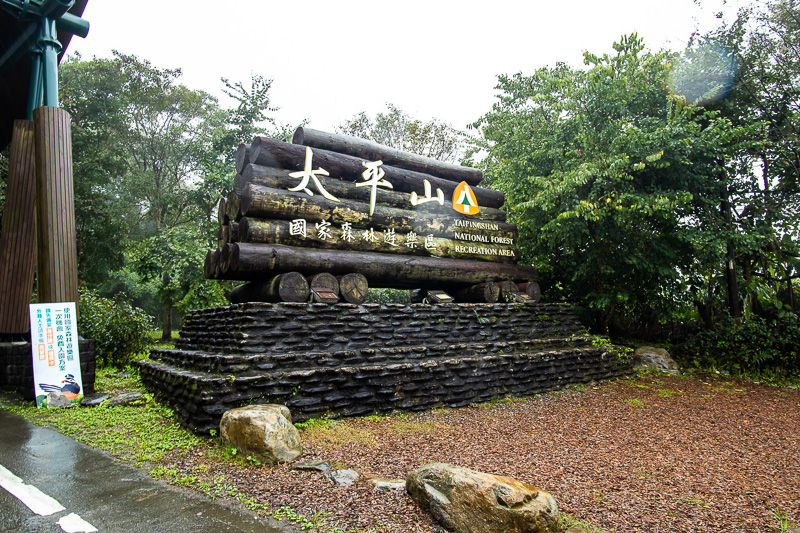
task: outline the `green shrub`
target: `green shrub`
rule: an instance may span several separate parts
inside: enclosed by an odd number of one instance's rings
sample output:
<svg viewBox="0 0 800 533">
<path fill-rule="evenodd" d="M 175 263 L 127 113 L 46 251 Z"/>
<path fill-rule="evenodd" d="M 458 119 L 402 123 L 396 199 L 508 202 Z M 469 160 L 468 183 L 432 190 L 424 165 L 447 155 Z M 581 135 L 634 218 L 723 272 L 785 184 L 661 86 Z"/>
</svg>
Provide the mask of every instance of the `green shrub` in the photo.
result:
<svg viewBox="0 0 800 533">
<path fill-rule="evenodd" d="M 795 314 L 787 313 L 781 318 L 765 318 L 754 316 L 740 323 L 730 320 L 711 331 L 704 331 L 694 336 L 685 347 L 687 357 L 693 357 L 705 366 L 710 364 L 722 368 L 735 371 L 757 372 L 767 370 L 773 370 L 793 372 L 800 370 L 800 321 Z"/>
<path fill-rule="evenodd" d="M 96 354 L 98 367 L 114 366 L 121 369 L 131 362 L 136 355 L 148 349 L 150 342 L 148 331 L 154 327 L 152 318 L 142 310 L 131 305 L 124 293 L 119 293 L 114 299 L 99 297 L 95 291 L 80 290 L 78 330 L 81 337 L 96 340 Z"/>
<path fill-rule="evenodd" d="M 370 288 L 364 303 L 368 303 L 383 304 L 387 303 L 408 304 L 410 303 L 410 291 L 387 288 Z"/>
</svg>

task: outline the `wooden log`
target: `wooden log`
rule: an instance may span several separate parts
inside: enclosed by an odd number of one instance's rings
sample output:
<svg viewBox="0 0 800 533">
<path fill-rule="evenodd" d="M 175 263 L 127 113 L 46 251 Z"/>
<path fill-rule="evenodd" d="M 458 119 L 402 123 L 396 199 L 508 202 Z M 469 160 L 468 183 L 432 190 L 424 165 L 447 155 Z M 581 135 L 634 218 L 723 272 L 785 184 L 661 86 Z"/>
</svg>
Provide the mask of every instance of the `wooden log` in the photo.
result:
<svg viewBox="0 0 800 533">
<path fill-rule="evenodd" d="M 420 235 L 431 235 L 447 237 L 472 243 L 515 245 L 517 233 L 516 225 L 507 223 L 445 217 L 435 214 L 409 211 L 392 207 L 376 206 L 374 212 L 370 216 L 368 204 L 351 200 L 332 201 L 317 195 L 310 197 L 303 193 L 286 191 L 249 184 L 244 190 L 241 202 L 241 213 L 248 218 L 281 219 L 287 220 L 304 219 L 308 222 L 320 222 L 325 221 L 338 224 L 348 223 L 360 227 L 380 229 L 393 229 L 397 232 L 414 232 Z"/>
<path fill-rule="evenodd" d="M 242 211 L 241 200 L 240 196 L 235 190 L 231 190 L 226 199 L 226 214 L 229 221 L 238 221 L 241 217 L 243 215 Z"/>
<path fill-rule="evenodd" d="M 527 294 L 533 303 L 539 303 L 541 296 L 541 290 L 539 284 L 535 282 L 527 282 L 518 284 L 518 287 L 521 293 Z"/>
<path fill-rule="evenodd" d="M 2 236 L 0 240 L 0 334 L 21 335 L 28 333 L 30 329 L 29 306 L 33 289 L 36 239 L 34 201 L 35 195 L 34 160 L 34 127 L 32 121 L 16 120 L 13 125 L 12 142 L 9 156 L 8 177 L 6 188 L 5 206 L 2 217 Z"/>
<path fill-rule="evenodd" d="M 237 148 L 235 156 L 235 169 L 237 173 L 241 173 L 244 167 L 249 161 L 250 149 L 250 145 L 242 143 Z"/>
<path fill-rule="evenodd" d="M 298 185 L 300 179 L 289 177 L 289 170 L 261 166 L 248 163 L 241 174 L 237 174 L 234 179 L 234 189 L 241 194 L 249 183 L 274 189 L 286 191 Z M 406 210 L 445 214 L 456 218 L 473 219 L 477 217 L 462 214 L 452 209 L 451 199 L 446 199 L 444 205 L 435 202 L 425 202 L 415 206 L 411 204 L 411 194 L 403 192 L 397 192 L 383 188 L 376 188 L 376 205 L 401 208 Z M 319 176 L 319 180 L 325 190 L 335 197 L 341 199 L 354 200 L 369 203 L 371 191 L 369 187 L 357 187 L 355 183 L 334 178 Z M 507 217 L 506 212 L 496 208 L 482 207 L 477 218 L 481 220 L 506 222 Z"/>
<path fill-rule="evenodd" d="M 220 225 L 228 223 L 229 219 L 226 210 L 226 205 L 227 201 L 226 198 L 220 198 L 218 205 L 217 211 L 218 215 L 218 221 Z"/>
<path fill-rule="evenodd" d="M 71 120 L 68 111 L 55 107 L 43 106 L 34 110 L 35 165 L 36 187 L 37 275 L 38 301 L 43 303 L 52 302 L 78 302 L 78 287 L 77 254 L 72 171 Z"/>
<path fill-rule="evenodd" d="M 370 286 L 400 288 L 436 288 L 444 290 L 493 281 L 504 280 L 527 281 L 538 277 L 535 269 L 529 266 L 460 259 L 406 256 L 363 252 L 320 250 L 277 245 L 244 243 L 228 244 L 230 260 L 222 277 L 226 279 L 257 280 L 279 273 L 296 271 L 306 275 L 322 272 L 329 272 L 337 276 L 355 272 L 363 274 L 367 279 Z"/>
<path fill-rule="evenodd" d="M 207 279 L 216 279 L 219 274 L 219 269 L 218 265 L 221 252 L 218 248 L 217 250 L 209 250 L 206 255 L 203 268 L 204 276 Z"/>
<path fill-rule="evenodd" d="M 486 303 L 497 303 L 500 298 L 500 286 L 496 283 L 492 281 L 475 285 L 454 291 L 453 296 L 457 302 Z"/>
<path fill-rule="evenodd" d="M 363 274 L 357 273 L 349 273 L 337 278 L 339 284 L 341 297 L 349 303 L 357 305 L 363 303 L 367 296 L 368 292 L 368 280 Z"/>
<path fill-rule="evenodd" d="M 294 132 L 293 143 L 350 155 L 372 161 L 382 160 L 385 164 L 404 169 L 425 173 L 458 183 L 464 181 L 471 185 L 476 185 L 483 179 L 481 170 L 440 161 L 433 158 L 405 152 L 364 139 L 342 134 L 332 134 L 305 127 L 300 127 Z"/>
<path fill-rule="evenodd" d="M 232 244 L 228 244 L 224 247 L 220 248 L 220 254 L 219 259 L 217 263 L 217 278 L 228 279 L 236 279 L 234 278 L 228 278 L 224 276 L 230 270 L 231 257 L 233 253 Z"/>
<path fill-rule="evenodd" d="M 239 224 L 234 222 L 230 222 L 219 227 L 217 235 L 218 243 L 218 247 L 222 248 L 230 242 L 238 242 L 239 238 Z"/>
<path fill-rule="evenodd" d="M 242 217 L 238 226 L 240 235 L 239 241 L 251 243 L 283 244 L 292 246 L 359 251 L 406 255 L 472 259 L 495 262 L 514 263 L 519 259 L 519 251 L 514 246 L 486 244 L 476 244 L 439 237 L 427 237 L 406 233 L 398 233 L 391 231 L 376 231 L 361 227 L 349 227 L 347 233 L 342 227 L 328 224 L 307 225 L 304 233 L 292 232 L 292 223 L 287 220 L 268 220 L 246 217 Z M 220 228 L 221 234 L 226 236 L 225 226 Z M 226 237 L 225 244 L 236 241 Z"/>
<path fill-rule="evenodd" d="M 509 280 L 505 280 L 498 283 L 500 291 L 500 299 L 505 302 L 512 302 L 516 301 L 516 297 L 520 292 L 517 284 Z"/>
<path fill-rule="evenodd" d="M 308 276 L 307 279 L 310 290 L 322 290 L 329 291 L 339 297 L 340 289 L 339 282 L 336 277 L 329 273 L 325 272 Z"/>
<path fill-rule="evenodd" d="M 218 248 L 223 248 L 228 242 L 228 238 L 229 228 L 227 224 L 224 224 L 219 227 L 217 231 L 217 242 Z"/>
<path fill-rule="evenodd" d="M 304 146 L 287 143 L 257 136 L 251 145 L 250 154 L 250 162 L 259 165 L 296 171 L 303 170 L 305 166 L 306 152 Z M 384 165 L 380 167 L 384 172 L 383 179 L 392 184 L 392 190 L 409 193 L 414 192 L 421 196 L 424 192 L 424 181 L 428 181 L 434 191 L 441 187 L 447 201 L 451 200 L 458 183 L 419 172 Z M 313 149 L 312 169 L 323 168 L 329 175 L 347 181 L 364 182 L 362 174 L 365 170 L 363 163 L 370 161 L 365 159 L 320 149 Z M 472 187 L 473 191 L 480 207 L 500 208 L 504 201 L 504 192 L 477 187 Z"/>
<path fill-rule="evenodd" d="M 250 283 L 236 287 L 231 291 L 230 300 L 235 304 L 249 302 L 304 302 L 308 300 L 310 292 L 308 283 L 303 275 L 296 272 L 290 272 L 272 277 L 269 281 Z"/>
</svg>

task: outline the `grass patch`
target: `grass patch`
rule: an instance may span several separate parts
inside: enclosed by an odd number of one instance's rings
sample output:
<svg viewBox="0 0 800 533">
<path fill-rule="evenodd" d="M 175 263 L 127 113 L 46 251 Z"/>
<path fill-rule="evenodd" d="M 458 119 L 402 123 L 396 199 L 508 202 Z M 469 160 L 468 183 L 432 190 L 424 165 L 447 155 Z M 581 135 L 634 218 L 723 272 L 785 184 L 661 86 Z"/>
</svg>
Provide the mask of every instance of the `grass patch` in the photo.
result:
<svg viewBox="0 0 800 533">
<path fill-rule="evenodd" d="M 703 506 L 703 507 L 708 505 L 709 504 L 700 499 L 686 498 L 684 499 L 677 499 L 676 501 L 692 505 Z"/>
<path fill-rule="evenodd" d="M 673 395 L 677 395 L 684 394 L 680 391 L 676 391 L 671 389 L 665 388 L 666 389 L 662 389 L 658 390 L 658 395 L 665 398 L 669 397 Z"/>
<path fill-rule="evenodd" d="M 568 513 L 560 512 L 557 524 L 557 531 L 565 531 L 570 528 L 576 526 L 581 528 L 586 533 L 607 533 L 606 531 L 594 525 L 584 521 L 578 520 Z"/>
<path fill-rule="evenodd" d="M 181 428 L 173 411 L 154 402 L 150 394 L 145 393 L 146 403 L 142 406 L 111 406 L 106 402 L 98 407 L 75 407 L 68 409 L 37 409 L 33 403 L 17 399 L 8 400 L 0 406 L 25 418 L 35 424 L 53 428 L 78 441 L 107 452 L 123 460 L 132 462 L 139 466 L 149 462 L 156 463 L 171 452 L 185 453 L 209 447 L 206 441 Z M 121 376 L 113 369 L 104 369 L 97 372 L 96 389 L 101 392 L 119 392 L 135 390 L 144 391 L 136 372 Z"/>
<path fill-rule="evenodd" d="M 646 402 L 640 399 L 635 398 L 631 398 L 627 399 L 621 400 L 628 404 L 637 409 L 641 409 L 646 407 L 648 406 Z"/>
<path fill-rule="evenodd" d="M 362 428 L 357 427 L 348 422 L 322 419 L 325 422 L 316 422 L 310 425 L 307 422 L 303 428 L 299 427 L 301 438 L 304 442 L 313 443 L 325 449 L 337 447 L 350 442 L 355 442 L 367 445 L 375 443 L 376 436 L 372 431 Z"/>
</svg>

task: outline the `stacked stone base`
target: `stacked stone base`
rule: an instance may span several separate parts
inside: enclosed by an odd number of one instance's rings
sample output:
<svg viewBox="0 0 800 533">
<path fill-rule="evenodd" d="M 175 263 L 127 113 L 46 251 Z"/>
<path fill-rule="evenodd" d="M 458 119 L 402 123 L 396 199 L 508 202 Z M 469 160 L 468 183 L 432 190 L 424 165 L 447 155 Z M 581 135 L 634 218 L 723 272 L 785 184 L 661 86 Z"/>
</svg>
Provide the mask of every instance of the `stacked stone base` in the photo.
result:
<svg viewBox="0 0 800 533">
<path fill-rule="evenodd" d="M 262 304 L 250 303 L 192 312 L 186 319 L 175 350 L 153 350 L 150 360 L 138 362 L 145 387 L 174 408 L 185 425 L 201 433 L 216 429 L 225 410 L 252 403 L 280 403 L 288 406 L 295 421 L 318 417 L 356 416 L 400 410 L 425 410 L 443 406 L 458 407 L 508 396 L 525 396 L 562 388 L 567 385 L 594 382 L 623 376 L 632 372 L 629 362 L 620 359 L 618 350 L 589 336 L 566 305 L 553 304 L 533 306 L 509 304 L 390 305 Z"/>
<path fill-rule="evenodd" d="M 30 342 L 2 342 L 0 346 L 0 388 L 17 390 L 27 400 L 35 400 L 32 353 Z M 84 394 L 90 394 L 94 392 L 96 364 L 95 345 L 95 340 L 80 339 L 78 343 L 81 363 L 81 374 Z"/>
</svg>

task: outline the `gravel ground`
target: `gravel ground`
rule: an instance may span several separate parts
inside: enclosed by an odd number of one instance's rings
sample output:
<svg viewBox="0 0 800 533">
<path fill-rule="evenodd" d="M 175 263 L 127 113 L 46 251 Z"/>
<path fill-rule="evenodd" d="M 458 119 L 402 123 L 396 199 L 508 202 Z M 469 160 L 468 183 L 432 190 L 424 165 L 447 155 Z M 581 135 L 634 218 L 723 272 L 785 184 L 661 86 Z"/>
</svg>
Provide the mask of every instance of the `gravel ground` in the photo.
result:
<svg viewBox="0 0 800 533">
<path fill-rule="evenodd" d="M 411 470 L 427 462 L 441 461 L 515 478 L 538 486 L 554 495 L 561 509 L 608 532 L 780 532 L 779 516 L 800 523 L 800 392 L 708 375 L 689 378 L 646 375 L 635 379 L 522 400 L 503 401 L 469 408 L 387 417 L 372 417 L 313 425 L 301 431 L 305 451 L 301 460 L 324 459 L 337 468 L 353 468 L 363 476 L 355 485 L 339 488 L 319 474 L 292 470 L 290 465 L 245 467 L 226 462 L 209 462 L 204 458 L 175 458 L 173 465 L 187 472 L 201 470 L 209 480 L 224 477 L 241 492 L 274 509 L 285 505 L 309 517 L 325 511 L 328 524 L 344 530 L 392 532 L 442 532 L 432 519 L 417 508 L 404 491 L 379 492 L 366 480 L 372 477 L 403 478 Z"/>
</svg>

